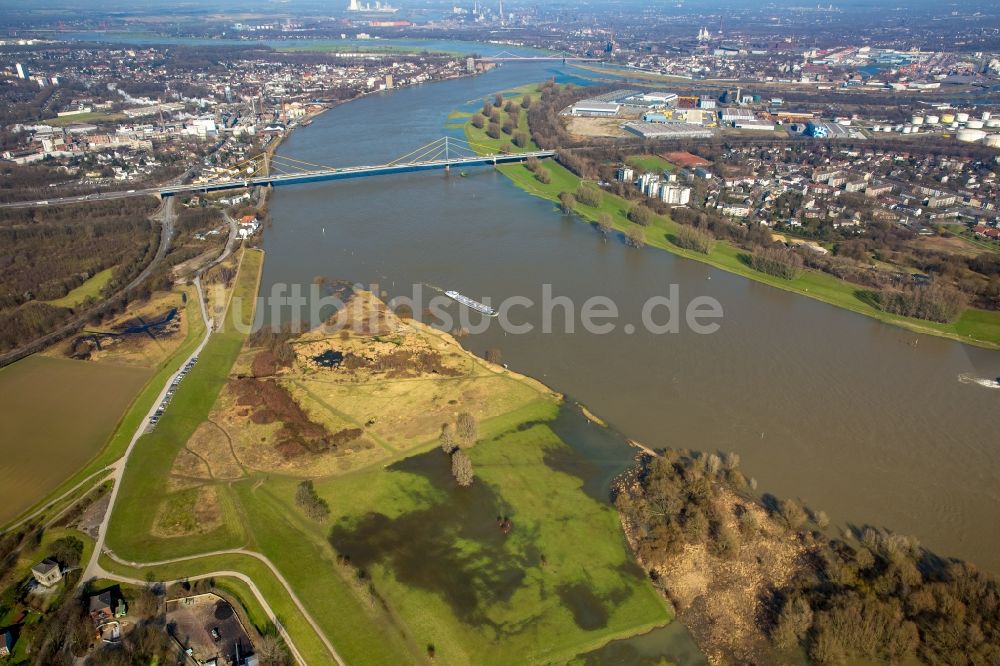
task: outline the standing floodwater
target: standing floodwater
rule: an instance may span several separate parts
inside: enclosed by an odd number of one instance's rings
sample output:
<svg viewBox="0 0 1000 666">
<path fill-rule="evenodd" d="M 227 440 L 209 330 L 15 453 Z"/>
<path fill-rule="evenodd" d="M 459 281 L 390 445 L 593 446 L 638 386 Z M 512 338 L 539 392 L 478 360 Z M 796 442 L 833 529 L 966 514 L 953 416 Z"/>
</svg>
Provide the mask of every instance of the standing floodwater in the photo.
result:
<svg viewBox="0 0 1000 666">
<path fill-rule="evenodd" d="M 565 333 L 557 310 L 555 334 L 505 335 L 494 321 L 488 331 L 461 340 L 476 353 L 499 347 L 506 363 L 579 400 L 627 436 L 651 446 L 674 446 L 739 452 L 746 472 L 759 480 L 761 489 L 782 496 L 795 496 L 841 523 L 877 525 L 916 535 L 928 547 L 1000 571 L 1000 437 L 1000 393 L 956 379 L 965 372 L 988 377 L 1000 374 L 1000 354 L 912 333 L 655 250 L 632 251 L 615 238 L 606 242 L 588 225 L 557 215 L 551 203 L 525 195 L 498 172 L 470 168 L 467 178 L 435 172 L 277 189 L 272 204 L 273 224 L 265 233 L 264 295 L 277 282 L 308 284 L 318 275 L 379 284 L 392 295 L 409 293 L 414 282 L 441 285 L 480 300 L 523 295 L 540 302 L 544 283 L 579 305 L 595 293 L 611 297 L 620 308 L 620 322 L 639 322 L 642 303 L 676 283 L 683 303 L 703 294 L 716 298 L 726 310 L 720 332 L 710 335 L 626 332 L 620 324 L 612 334 Z M 512 64 L 479 78 L 427 85 L 364 98 L 334 109 L 292 135 L 280 152 L 313 164 L 346 165 L 384 163 L 446 133 L 448 112 L 478 102 L 494 91 L 548 78 L 559 73 L 540 64 Z M 595 455 L 626 463 L 633 451 L 610 444 Z M 520 319 L 538 324 L 539 310 L 518 310 Z"/>
</svg>

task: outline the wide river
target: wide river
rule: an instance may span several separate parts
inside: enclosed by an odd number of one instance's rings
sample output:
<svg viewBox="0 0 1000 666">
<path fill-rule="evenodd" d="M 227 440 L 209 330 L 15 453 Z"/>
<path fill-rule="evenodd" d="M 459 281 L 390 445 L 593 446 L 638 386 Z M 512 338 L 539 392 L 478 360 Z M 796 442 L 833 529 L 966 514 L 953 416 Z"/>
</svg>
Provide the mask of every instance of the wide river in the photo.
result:
<svg viewBox="0 0 1000 666">
<path fill-rule="evenodd" d="M 843 526 L 875 525 L 914 535 L 939 554 L 967 558 L 1000 573 L 1000 391 L 958 381 L 964 373 L 986 378 L 1000 374 L 1000 354 L 906 331 L 660 251 L 627 249 L 617 238 L 606 241 L 588 225 L 558 214 L 550 203 L 525 194 L 488 167 L 466 174 L 431 172 L 278 188 L 272 202 L 273 224 L 265 230 L 264 295 L 277 283 L 308 284 L 318 275 L 380 285 L 392 295 L 409 294 L 413 284 L 432 284 L 496 302 L 516 294 L 541 302 L 543 285 L 580 306 L 593 294 L 611 297 L 621 314 L 613 333 L 564 332 L 562 309 L 555 318 L 557 332 L 506 335 L 494 318 L 488 330 L 461 339 L 475 353 L 497 346 L 510 367 L 533 376 L 586 405 L 626 436 L 650 445 L 739 452 L 745 472 L 757 479 L 761 491 L 799 499 Z M 449 111 L 472 107 L 495 91 L 570 73 L 541 63 L 508 65 L 481 77 L 425 85 L 366 97 L 333 109 L 297 131 L 279 148 L 282 155 L 318 165 L 382 164 L 445 134 L 461 134 L 446 127 Z M 625 323 L 640 323 L 641 306 L 650 296 L 667 294 L 669 285 L 677 285 L 682 305 L 701 295 L 715 297 L 725 310 L 719 331 L 707 336 L 684 330 L 675 334 L 627 333 Z M 611 445 L 595 455 L 612 468 L 631 457 L 627 447 Z M 516 321 L 540 322 L 542 307 L 516 309 Z"/>
</svg>

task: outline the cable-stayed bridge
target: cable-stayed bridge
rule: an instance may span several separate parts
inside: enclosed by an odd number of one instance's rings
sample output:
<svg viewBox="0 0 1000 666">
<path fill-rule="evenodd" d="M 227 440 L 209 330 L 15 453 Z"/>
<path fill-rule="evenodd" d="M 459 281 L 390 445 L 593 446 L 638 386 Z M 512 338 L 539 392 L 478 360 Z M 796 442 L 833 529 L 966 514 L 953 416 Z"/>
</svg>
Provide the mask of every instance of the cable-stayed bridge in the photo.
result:
<svg viewBox="0 0 1000 666">
<path fill-rule="evenodd" d="M 537 151 L 521 153 L 485 153 L 488 147 L 452 137 L 442 137 L 385 164 L 363 166 L 333 167 L 304 161 L 284 156 L 265 153 L 226 170 L 219 178 L 205 182 L 165 187 L 158 190 L 160 197 L 184 193 L 207 192 L 267 185 L 282 185 L 385 175 L 418 171 L 523 162 L 532 157 L 540 159 L 554 156 L 554 151 Z"/>
<path fill-rule="evenodd" d="M 531 56 L 520 55 L 507 51 L 502 51 L 494 55 L 484 56 L 477 57 L 477 60 L 485 62 L 515 62 L 520 61 L 524 62 L 545 61 L 598 61 L 602 58 L 577 56 L 565 51 L 561 51 L 554 54 Z"/>
<path fill-rule="evenodd" d="M 336 167 L 308 162 L 285 156 L 265 153 L 218 171 L 209 179 L 187 184 L 168 185 L 160 187 L 58 198 L 41 201 L 18 202 L 0 205 L 0 207 L 30 207 L 44 205 L 53 205 L 151 195 L 163 198 L 181 194 L 193 194 L 265 186 L 274 186 L 354 178 L 369 177 L 430 170 L 447 170 L 453 167 L 497 166 L 501 164 L 525 162 L 530 158 L 543 159 L 555 156 L 555 151 L 538 151 L 515 153 L 497 153 L 490 147 L 451 137 L 442 137 L 385 164 L 361 166 Z"/>
</svg>

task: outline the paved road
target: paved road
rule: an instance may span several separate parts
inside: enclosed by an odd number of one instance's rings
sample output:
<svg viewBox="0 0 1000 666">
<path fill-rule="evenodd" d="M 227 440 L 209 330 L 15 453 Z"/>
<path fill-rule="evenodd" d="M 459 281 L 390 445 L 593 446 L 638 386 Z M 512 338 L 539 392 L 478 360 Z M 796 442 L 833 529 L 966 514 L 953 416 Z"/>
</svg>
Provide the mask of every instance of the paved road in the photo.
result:
<svg viewBox="0 0 1000 666">
<path fill-rule="evenodd" d="M 150 418 L 160 406 L 170 386 L 179 375 L 185 365 L 200 354 L 210 339 L 212 331 L 207 315 L 204 299 L 201 291 L 200 276 L 196 276 L 194 281 L 199 297 L 200 308 L 206 329 L 204 337 L 176 372 L 170 375 L 156 398 L 134 433 L 122 457 L 110 466 L 113 483 L 108 507 L 99 528 L 94 550 L 81 579 L 81 585 L 86 581 L 100 576 L 105 573 L 98 563 L 98 559 L 104 548 L 108 526 L 117 498 L 128 460 L 139 440 L 146 431 Z"/>
<path fill-rule="evenodd" d="M 144 584 L 148 581 L 137 581 L 105 570 L 99 563 L 100 554 L 106 553 L 115 561 L 134 567 L 148 567 L 195 560 L 215 555 L 236 554 L 252 557 L 265 564 L 284 587 L 299 611 L 316 633 L 335 660 L 341 666 L 346 664 L 313 617 L 308 612 L 286 579 L 270 560 L 260 553 L 243 549 L 218 551 L 158 562 L 144 563 L 127 562 L 120 559 L 106 547 L 107 528 L 111 518 L 127 463 L 137 443 L 145 432 L 149 420 L 164 398 L 167 390 L 181 370 L 179 370 L 168 378 L 158 396 L 137 428 L 122 457 L 108 468 L 114 483 L 110 496 L 108 507 L 101 523 L 93 552 L 81 578 L 80 585 L 93 578 L 102 578 Z M 201 283 L 201 276 L 204 272 L 227 258 L 233 251 L 236 240 L 236 223 L 227 215 L 230 226 L 230 237 L 224 249 L 217 259 L 200 270 L 194 281 L 199 299 L 200 310 L 206 328 L 205 335 L 196 348 L 180 367 L 185 365 L 200 354 L 211 338 L 213 328 L 209 319 Z M 271 619 L 276 624 L 299 663 L 306 663 L 255 584 L 248 576 L 238 572 L 223 571 L 193 577 L 188 580 L 222 576 L 231 576 L 241 579 L 249 585 Z"/>
<path fill-rule="evenodd" d="M 165 200 L 155 217 L 161 218 L 160 242 L 156 253 L 150 263 L 130 282 L 123 288 L 108 298 L 104 302 L 77 315 L 58 328 L 17 349 L 0 355 L 0 368 L 34 353 L 72 334 L 98 313 L 107 308 L 109 303 L 138 286 L 148 278 L 164 258 L 172 243 L 176 216 L 173 209 L 173 198 Z"/>
<path fill-rule="evenodd" d="M 26 208 L 61 205 L 94 201 L 102 201 L 141 196 L 159 196 L 159 188 L 145 188 L 136 190 L 106 192 L 94 194 L 60 197 L 44 200 L 38 200 L 2 203 L 0 208 Z"/>
</svg>

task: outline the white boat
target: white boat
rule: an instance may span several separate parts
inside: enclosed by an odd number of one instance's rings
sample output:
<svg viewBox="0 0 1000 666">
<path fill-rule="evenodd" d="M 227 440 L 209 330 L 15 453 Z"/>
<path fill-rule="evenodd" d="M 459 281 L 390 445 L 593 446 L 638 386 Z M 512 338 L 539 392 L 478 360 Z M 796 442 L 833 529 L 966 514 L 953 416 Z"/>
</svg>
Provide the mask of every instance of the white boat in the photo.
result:
<svg viewBox="0 0 1000 666">
<path fill-rule="evenodd" d="M 469 298 L 454 290 L 444 291 L 446 296 L 467 307 L 481 313 L 492 317 L 497 316 L 497 312 L 489 306 Z"/>
<path fill-rule="evenodd" d="M 1000 377 L 995 380 L 976 377 L 971 376 L 967 374 L 962 374 L 958 376 L 961 383 L 970 383 L 979 385 L 987 388 L 1000 389 Z"/>
</svg>

